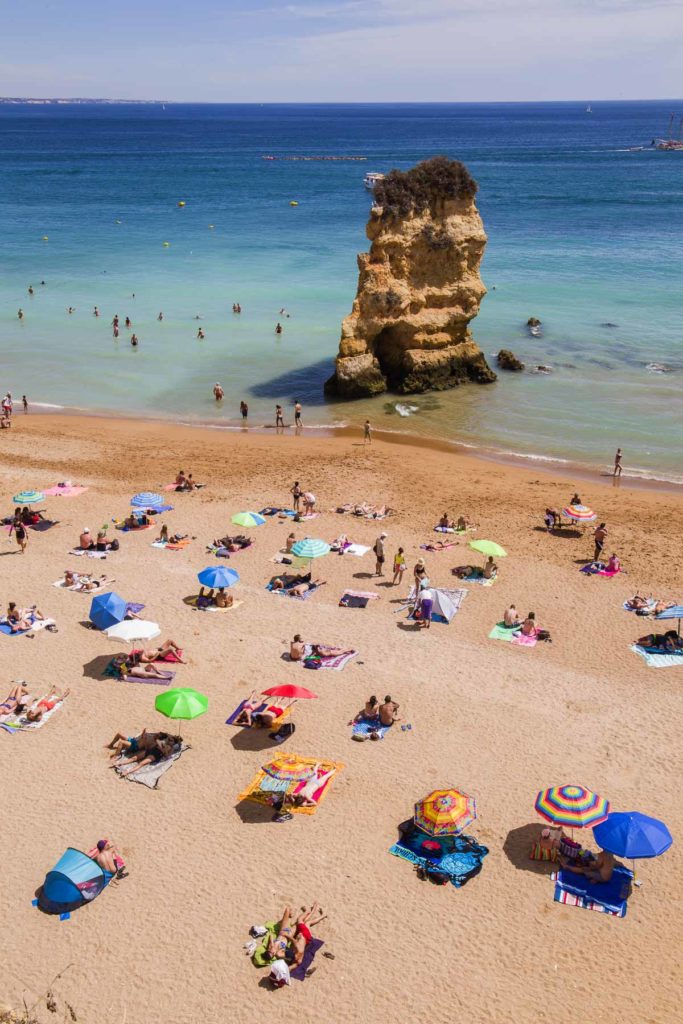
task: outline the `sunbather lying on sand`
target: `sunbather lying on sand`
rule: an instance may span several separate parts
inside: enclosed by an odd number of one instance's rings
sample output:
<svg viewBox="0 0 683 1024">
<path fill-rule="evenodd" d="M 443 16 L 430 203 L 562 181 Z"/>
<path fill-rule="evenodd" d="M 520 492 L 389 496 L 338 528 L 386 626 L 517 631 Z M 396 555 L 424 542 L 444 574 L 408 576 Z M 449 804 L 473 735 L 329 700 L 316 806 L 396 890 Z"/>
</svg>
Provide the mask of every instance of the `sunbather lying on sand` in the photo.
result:
<svg viewBox="0 0 683 1024">
<path fill-rule="evenodd" d="M 663 634 L 652 633 L 642 637 L 636 641 L 637 645 L 646 648 L 653 648 L 660 649 L 664 652 L 675 653 L 683 650 L 683 638 L 679 636 L 676 630 L 670 630 Z"/>
<path fill-rule="evenodd" d="M 668 602 L 655 600 L 652 596 L 645 598 L 635 594 L 634 597 L 624 602 L 628 608 L 642 613 L 646 613 L 650 615 L 656 615 L 665 610 L 674 606 L 674 602 Z"/>
<path fill-rule="evenodd" d="M 0 705 L 0 718 L 4 718 L 14 713 L 22 713 L 25 708 L 32 702 L 32 698 L 27 689 L 24 683 L 17 683 L 10 691 L 8 695 Z"/>
<path fill-rule="evenodd" d="M 140 662 L 144 663 L 158 661 L 163 661 L 168 652 L 173 652 L 178 656 L 182 655 L 182 650 L 176 642 L 169 638 L 156 648 L 135 652 Z"/>
<path fill-rule="evenodd" d="M 292 963 L 298 967 L 303 961 L 306 947 L 312 940 L 312 928 L 326 918 L 318 903 L 314 902 L 310 909 L 303 909 L 294 922 L 294 932 L 290 939 L 290 943 L 294 953 Z"/>
<path fill-rule="evenodd" d="M 6 616 L 8 625 L 13 633 L 24 631 L 30 629 L 34 620 L 44 620 L 45 617 L 36 606 L 29 608 L 18 608 L 15 602 L 9 602 Z"/>
<path fill-rule="evenodd" d="M 169 735 L 166 733 L 147 732 L 146 727 L 138 737 L 128 737 L 118 731 L 110 743 L 105 748 L 113 750 L 111 757 L 113 759 L 124 753 L 131 755 L 136 754 L 141 750 L 147 751 L 159 741 L 164 739 Z"/>
<path fill-rule="evenodd" d="M 113 767 L 130 766 L 118 774 L 125 776 L 132 773 L 149 764 L 155 764 L 171 755 L 175 747 L 182 744 L 182 736 L 170 736 L 166 734 L 158 734 L 156 743 L 146 749 L 141 749 L 137 753 L 126 758 Z"/>
<path fill-rule="evenodd" d="M 158 668 L 155 663 L 151 663 L 126 664 L 126 675 L 138 678 L 167 678 L 166 672 Z"/>
<path fill-rule="evenodd" d="M 26 717 L 29 722 L 37 722 L 41 720 L 45 712 L 50 711 L 59 703 L 67 698 L 70 692 L 70 688 L 63 691 L 53 685 L 45 696 L 39 699 L 38 703 L 26 713 Z"/>
<path fill-rule="evenodd" d="M 217 538 L 212 541 L 212 546 L 220 551 L 224 550 L 229 552 L 241 550 L 250 546 L 252 542 L 249 538 L 243 535 L 231 536 L 227 535 L 222 538 Z"/>
<path fill-rule="evenodd" d="M 321 767 L 321 762 L 315 765 L 315 774 L 308 780 L 303 788 L 293 797 L 292 802 L 298 806 L 316 806 L 315 795 L 328 781 L 336 772 L 336 768 L 332 768 L 320 775 L 317 773 Z"/>
<path fill-rule="evenodd" d="M 290 700 L 283 700 L 279 704 L 269 705 L 258 711 L 266 701 L 263 696 L 258 696 L 254 690 L 249 698 L 245 701 L 242 709 L 235 720 L 235 725 L 240 725 L 259 728 L 270 728 L 276 720 L 282 716 L 284 712 L 294 701 Z"/>
<path fill-rule="evenodd" d="M 113 579 L 109 579 L 106 575 L 98 578 L 83 576 L 76 580 L 73 586 L 80 592 L 92 592 L 100 588 L 113 582 Z"/>
<path fill-rule="evenodd" d="M 319 579 L 299 583 L 292 587 L 288 588 L 287 592 L 290 597 L 302 597 L 307 591 L 312 591 L 325 584 L 326 581 Z"/>
</svg>

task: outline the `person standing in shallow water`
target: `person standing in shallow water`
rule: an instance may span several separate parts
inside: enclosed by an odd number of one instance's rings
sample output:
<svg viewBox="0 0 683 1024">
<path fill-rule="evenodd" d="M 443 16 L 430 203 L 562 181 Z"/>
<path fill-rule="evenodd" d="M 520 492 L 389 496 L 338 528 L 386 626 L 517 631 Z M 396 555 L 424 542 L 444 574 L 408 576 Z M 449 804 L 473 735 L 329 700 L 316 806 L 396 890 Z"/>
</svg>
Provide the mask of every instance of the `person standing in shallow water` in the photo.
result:
<svg viewBox="0 0 683 1024">
<path fill-rule="evenodd" d="M 214 398 L 218 402 L 222 401 L 224 395 L 224 391 L 220 383 L 216 382 L 213 389 Z"/>
<path fill-rule="evenodd" d="M 371 427 L 370 420 L 366 419 L 364 426 L 364 444 L 372 444 Z"/>
<path fill-rule="evenodd" d="M 302 427 L 303 425 L 301 415 L 302 411 L 302 407 L 298 399 L 296 399 L 294 409 L 295 427 Z"/>
<path fill-rule="evenodd" d="M 276 419 L 276 428 L 283 428 L 284 426 L 283 411 L 282 406 L 278 404 L 275 411 Z"/>
<path fill-rule="evenodd" d="M 243 422 L 247 420 L 248 416 L 248 405 L 243 399 L 240 403 L 240 412 Z"/>
<path fill-rule="evenodd" d="M 616 477 L 620 477 L 622 473 L 622 452 L 621 448 L 618 448 L 615 454 L 613 476 Z"/>
</svg>

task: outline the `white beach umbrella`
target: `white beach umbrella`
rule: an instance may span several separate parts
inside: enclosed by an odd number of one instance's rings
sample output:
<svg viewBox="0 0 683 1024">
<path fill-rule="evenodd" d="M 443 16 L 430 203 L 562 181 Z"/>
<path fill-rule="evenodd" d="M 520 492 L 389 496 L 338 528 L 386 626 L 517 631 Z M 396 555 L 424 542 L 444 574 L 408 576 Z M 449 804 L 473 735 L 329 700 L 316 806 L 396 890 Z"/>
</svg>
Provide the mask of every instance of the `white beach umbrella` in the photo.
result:
<svg viewBox="0 0 683 1024">
<path fill-rule="evenodd" d="M 111 639 L 117 641 L 124 641 L 130 643 L 138 641 L 146 641 L 158 636 L 161 632 L 157 623 L 151 621 L 131 619 L 133 620 L 125 620 L 105 630 L 107 636 Z"/>
</svg>

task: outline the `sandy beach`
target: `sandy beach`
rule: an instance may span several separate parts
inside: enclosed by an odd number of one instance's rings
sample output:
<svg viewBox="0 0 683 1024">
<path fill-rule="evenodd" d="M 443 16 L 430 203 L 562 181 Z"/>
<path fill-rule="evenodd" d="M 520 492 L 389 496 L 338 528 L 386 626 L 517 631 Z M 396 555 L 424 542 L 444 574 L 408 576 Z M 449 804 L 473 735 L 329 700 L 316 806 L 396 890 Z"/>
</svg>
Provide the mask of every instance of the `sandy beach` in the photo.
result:
<svg viewBox="0 0 683 1024">
<path fill-rule="evenodd" d="M 4 696 L 13 678 L 29 680 L 34 692 L 70 686 L 71 695 L 57 714 L 33 735 L 0 734 L 5 810 L 1 839 L 0 938 L 5 953 L 0 1003 L 33 1006 L 59 972 L 54 997 L 87 1024 L 119 1024 L 151 1016 L 181 1024 L 275 1016 L 284 1024 L 318 1020 L 322 1009 L 335 1022 L 415 1021 L 531 1024 L 568 1015 L 595 1024 L 669 1024 L 679 1017 L 682 810 L 680 796 L 681 668 L 651 669 L 628 646 L 650 626 L 621 608 L 634 591 L 680 602 L 683 553 L 680 494 L 577 479 L 379 439 L 364 448 L 359 437 L 231 433 L 148 422 L 15 414 L 13 428 L 0 436 L 3 515 L 12 513 L 12 495 L 24 488 L 45 489 L 66 478 L 89 489 L 77 498 L 47 497 L 43 507 L 58 526 L 31 534 L 25 556 L 7 533 L 0 544 L 2 601 L 37 607 L 56 620 L 59 632 L 1 638 Z M 69 553 L 82 531 L 128 513 L 130 496 L 171 482 L 180 467 L 208 486 L 191 494 L 170 494 L 169 530 L 196 537 L 183 551 L 156 550 L 153 530 L 118 534 L 121 550 L 89 565 L 115 579 L 112 590 L 135 603 L 187 652 L 174 682 L 209 695 L 208 714 L 177 726 L 190 747 L 153 790 L 118 779 L 103 748 L 114 734 L 169 727 L 153 707 L 158 688 L 102 678 L 103 665 L 122 648 L 85 626 L 91 599 L 51 586 L 67 568 L 87 569 Z M 313 568 L 327 583 L 304 603 L 265 590 L 291 524 L 275 517 L 250 532 L 255 544 L 226 563 L 239 572 L 236 608 L 215 614 L 197 612 L 183 600 L 198 591 L 196 573 L 214 561 L 204 546 L 230 529 L 231 514 L 272 504 L 286 506 L 294 479 L 316 494 L 319 518 L 293 526 L 296 534 L 330 541 L 342 532 L 367 547 L 386 530 L 387 571 L 400 544 L 410 567 L 423 554 L 434 586 L 458 587 L 450 568 L 480 559 L 466 547 L 469 536 L 495 540 L 508 551 L 493 587 L 472 586 L 451 624 L 415 631 L 396 602 L 409 590 L 373 577 L 374 556 L 325 556 Z M 543 825 L 533 808 L 538 789 L 565 783 L 583 784 L 610 799 L 614 810 L 639 810 L 666 821 L 675 843 L 663 857 L 636 864 L 638 880 L 623 920 L 554 902 L 550 865 L 528 860 L 529 841 Z M 480 874 L 461 889 L 419 881 L 410 864 L 387 853 L 415 801 L 433 789 L 450 785 L 476 797 L 479 818 L 466 831 L 490 850 Z M 286 902 L 298 907 L 318 899 L 329 917 L 314 930 L 334 959 L 317 955 L 312 976 L 274 993 L 243 951 L 250 926 L 276 919 Z M 276 825 L 257 807 L 236 800 L 274 750 L 344 763 L 316 814 Z M 31 906 L 37 888 L 68 845 L 87 851 L 103 835 L 115 840 L 131 873 L 62 923 Z M 289 682 L 309 686 L 320 699 L 298 702 L 292 714 L 297 734 L 279 749 L 262 732 L 233 729 L 224 720 L 252 690 Z M 617 552 L 626 572 L 612 579 L 586 576 L 579 568 L 593 554 L 592 529 L 551 536 L 541 527 L 545 506 L 566 506 L 575 489 L 608 525 L 608 553 Z M 348 723 L 370 694 L 392 694 L 410 731 L 395 725 L 381 743 L 353 743 Z M 296 632 L 310 640 L 359 650 L 342 672 L 308 672 L 282 658 Z M 554 642 L 528 649 L 487 639 L 511 601 L 550 631 Z M 442 511 L 466 515 L 478 528 L 446 552 L 422 552 Z M 333 512 L 337 504 L 364 500 L 396 509 L 382 524 Z M 338 607 L 345 587 L 379 594 L 364 610 Z M 41 1005 L 37 1019 L 59 1020 Z"/>
</svg>

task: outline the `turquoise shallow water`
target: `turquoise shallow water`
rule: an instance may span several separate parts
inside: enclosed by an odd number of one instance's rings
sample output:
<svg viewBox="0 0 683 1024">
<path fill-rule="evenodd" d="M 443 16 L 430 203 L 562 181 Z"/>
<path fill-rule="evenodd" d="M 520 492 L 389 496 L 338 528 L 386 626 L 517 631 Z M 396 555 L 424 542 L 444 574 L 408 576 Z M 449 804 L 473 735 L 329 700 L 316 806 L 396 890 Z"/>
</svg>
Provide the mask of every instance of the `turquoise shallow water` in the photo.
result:
<svg viewBox="0 0 683 1024">
<path fill-rule="evenodd" d="M 240 398 L 248 400 L 252 422 L 271 422 L 275 401 L 303 400 L 306 424 L 360 423 L 368 414 L 376 426 L 531 456 L 605 465 L 620 444 L 628 470 L 647 477 L 681 478 L 683 327 L 680 293 L 683 276 L 683 154 L 626 151 L 663 132 L 675 103 L 594 103 L 592 115 L 580 104 L 298 106 L 0 107 L 0 304 L 1 386 L 36 403 L 227 423 L 235 418 Z M 497 385 L 411 399 L 418 411 L 402 418 L 390 396 L 352 404 L 327 403 L 321 394 L 356 287 L 355 253 L 363 249 L 369 199 L 361 182 L 366 171 L 405 167 L 438 152 L 462 159 L 480 183 L 479 204 L 490 239 L 481 273 L 490 289 L 472 331 L 487 355 L 509 346 L 529 364 L 551 364 L 552 374 L 503 375 Z M 131 316 L 141 346 L 132 350 L 125 329 L 116 343 L 109 324 L 114 313 Z M 285 155 L 363 155 L 365 162 L 287 161 Z M 542 338 L 531 338 L 523 324 L 532 313 L 545 323 Z M 273 332 L 282 305 L 292 314 L 280 339 Z M 210 392 L 218 379 L 227 398 L 218 412 Z M 243 306 L 241 318 L 229 312 L 235 299 Z M 648 363 L 664 364 L 671 372 L 651 372 Z M 198 313 L 207 338 L 197 341 Z"/>
</svg>

